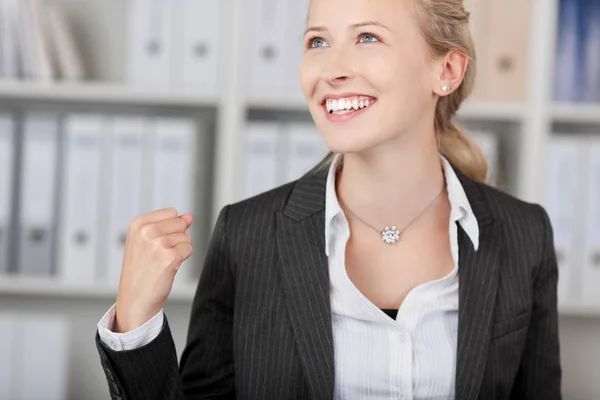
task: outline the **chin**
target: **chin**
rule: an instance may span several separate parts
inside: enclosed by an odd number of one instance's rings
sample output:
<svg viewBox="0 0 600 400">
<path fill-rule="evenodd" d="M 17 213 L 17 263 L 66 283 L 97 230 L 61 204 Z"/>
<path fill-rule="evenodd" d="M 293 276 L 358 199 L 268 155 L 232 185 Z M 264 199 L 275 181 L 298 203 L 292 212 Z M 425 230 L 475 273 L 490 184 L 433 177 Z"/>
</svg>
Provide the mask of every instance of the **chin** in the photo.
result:
<svg viewBox="0 0 600 400">
<path fill-rule="evenodd" d="M 328 127 L 328 129 L 321 130 L 324 140 L 331 151 L 335 153 L 359 153 L 377 146 L 379 142 L 374 140 L 372 133 L 374 133 L 364 130 L 344 130 Z"/>
</svg>

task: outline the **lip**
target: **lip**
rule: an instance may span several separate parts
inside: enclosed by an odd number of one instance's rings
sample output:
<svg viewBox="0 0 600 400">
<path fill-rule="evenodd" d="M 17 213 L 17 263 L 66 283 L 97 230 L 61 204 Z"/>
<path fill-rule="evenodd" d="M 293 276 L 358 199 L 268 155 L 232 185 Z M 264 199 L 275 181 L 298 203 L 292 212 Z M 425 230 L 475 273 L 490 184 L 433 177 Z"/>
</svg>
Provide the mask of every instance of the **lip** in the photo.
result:
<svg viewBox="0 0 600 400">
<path fill-rule="evenodd" d="M 361 109 L 345 114 L 339 115 L 328 112 L 326 105 L 324 101 L 321 107 L 326 116 L 327 119 L 332 122 L 345 122 L 353 119 L 360 116 L 366 112 L 377 103 L 377 99 L 373 98 L 375 99 L 374 103 L 368 107 Z M 332 97 L 329 97 L 325 99 L 336 99 Z M 344 96 L 339 97 L 344 99 Z M 351 97 L 350 95 L 345 97 Z"/>
</svg>

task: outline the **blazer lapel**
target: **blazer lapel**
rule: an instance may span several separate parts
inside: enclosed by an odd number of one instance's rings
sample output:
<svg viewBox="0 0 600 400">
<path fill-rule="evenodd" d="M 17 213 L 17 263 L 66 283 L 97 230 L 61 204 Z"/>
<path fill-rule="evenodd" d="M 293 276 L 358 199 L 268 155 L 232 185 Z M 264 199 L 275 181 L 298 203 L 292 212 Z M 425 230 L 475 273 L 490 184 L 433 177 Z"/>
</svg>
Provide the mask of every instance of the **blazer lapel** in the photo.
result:
<svg viewBox="0 0 600 400">
<path fill-rule="evenodd" d="M 501 259 L 503 240 L 503 231 L 501 221 L 494 219 L 490 205 L 484 197 L 478 185 L 457 171 L 458 175 L 479 225 L 479 247 L 476 252 L 467 235 L 459 225 L 458 233 L 459 243 L 459 310 L 457 360 L 455 395 L 457 400 L 469 400 L 476 399 L 479 392 L 486 363 L 493 322 Z"/>
<path fill-rule="evenodd" d="M 298 181 L 283 212 L 277 215 L 277 239 L 279 252 L 282 259 L 282 279 L 286 301 L 301 360 L 309 386 L 312 398 L 316 400 L 328 400 L 333 398 L 334 390 L 334 360 L 330 302 L 328 261 L 325 253 L 324 244 L 325 172 L 306 176 Z"/>
</svg>

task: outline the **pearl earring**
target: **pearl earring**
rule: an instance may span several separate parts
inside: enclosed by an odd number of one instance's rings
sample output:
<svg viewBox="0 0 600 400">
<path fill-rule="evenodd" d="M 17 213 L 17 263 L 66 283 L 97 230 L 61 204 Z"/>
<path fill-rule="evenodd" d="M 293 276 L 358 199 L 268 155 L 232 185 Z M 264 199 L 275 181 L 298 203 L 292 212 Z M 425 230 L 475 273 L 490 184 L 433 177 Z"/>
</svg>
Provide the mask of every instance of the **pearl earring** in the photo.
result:
<svg viewBox="0 0 600 400">
<path fill-rule="evenodd" d="M 448 90 L 452 90 L 452 86 L 443 85 L 441 88 L 441 89 L 443 92 L 447 92 Z"/>
</svg>

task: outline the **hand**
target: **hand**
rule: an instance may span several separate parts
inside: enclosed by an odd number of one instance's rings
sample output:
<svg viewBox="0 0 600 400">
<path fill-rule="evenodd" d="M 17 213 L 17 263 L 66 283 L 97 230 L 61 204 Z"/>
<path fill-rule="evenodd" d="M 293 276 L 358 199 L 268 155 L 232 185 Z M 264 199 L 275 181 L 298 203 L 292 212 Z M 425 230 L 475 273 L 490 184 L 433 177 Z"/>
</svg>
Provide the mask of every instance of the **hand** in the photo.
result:
<svg viewBox="0 0 600 400">
<path fill-rule="evenodd" d="M 132 330 L 142 325 L 160 311 L 164 305 L 171 290 L 175 276 L 182 262 L 189 258 L 192 253 L 191 236 L 186 232 L 192 223 L 192 216 L 188 214 L 178 216 L 178 212 L 172 208 L 166 208 L 136 217 L 130 224 L 124 251 L 123 261 L 116 303 L 116 331 L 123 333 Z"/>
</svg>

